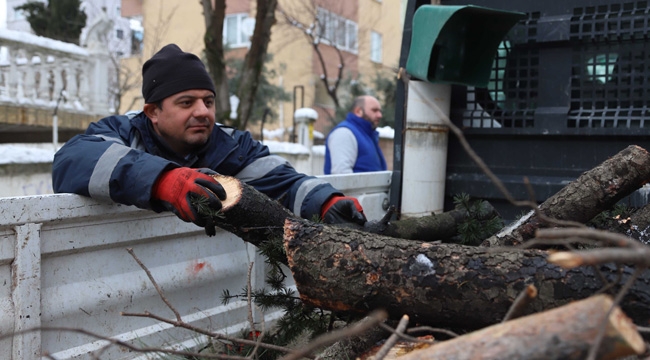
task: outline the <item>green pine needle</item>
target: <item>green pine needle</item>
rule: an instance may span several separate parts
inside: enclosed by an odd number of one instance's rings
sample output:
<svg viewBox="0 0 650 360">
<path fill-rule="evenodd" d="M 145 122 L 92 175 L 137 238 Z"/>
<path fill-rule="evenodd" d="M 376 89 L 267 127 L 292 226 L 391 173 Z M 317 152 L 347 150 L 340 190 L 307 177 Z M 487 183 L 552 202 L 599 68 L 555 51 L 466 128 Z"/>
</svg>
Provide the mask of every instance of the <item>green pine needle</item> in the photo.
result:
<svg viewBox="0 0 650 360">
<path fill-rule="evenodd" d="M 486 218 L 490 211 L 490 207 L 487 201 L 481 200 L 472 201 L 471 197 L 468 194 L 462 193 L 454 196 L 453 201 L 456 209 L 464 210 L 468 213 L 468 217 L 462 223 L 458 224 L 457 231 L 459 235 L 461 244 L 477 246 L 485 239 L 493 235 L 503 227 L 503 220 L 495 216 L 490 218 Z"/>
</svg>

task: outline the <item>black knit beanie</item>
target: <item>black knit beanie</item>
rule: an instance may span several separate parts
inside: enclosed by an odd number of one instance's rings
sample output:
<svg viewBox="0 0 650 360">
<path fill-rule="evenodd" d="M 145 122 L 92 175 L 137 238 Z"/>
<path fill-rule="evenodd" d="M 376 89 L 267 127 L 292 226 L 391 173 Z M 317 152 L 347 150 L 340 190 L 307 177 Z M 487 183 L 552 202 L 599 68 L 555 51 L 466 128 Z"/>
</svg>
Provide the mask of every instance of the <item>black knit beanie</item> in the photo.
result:
<svg viewBox="0 0 650 360">
<path fill-rule="evenodd" d="M 211 91 L 216 94 L 213 82 L 204 65 L 196 55 L 184 52 L 176 44 L 169 44 L 164 47 L 143 65 L 142 71 L 143 81 L 142 92 L 145 103 L 155 103 L 164 99 L 167 97 L 180 92 L 192 89 L 206 89 Z"/>
</svg>

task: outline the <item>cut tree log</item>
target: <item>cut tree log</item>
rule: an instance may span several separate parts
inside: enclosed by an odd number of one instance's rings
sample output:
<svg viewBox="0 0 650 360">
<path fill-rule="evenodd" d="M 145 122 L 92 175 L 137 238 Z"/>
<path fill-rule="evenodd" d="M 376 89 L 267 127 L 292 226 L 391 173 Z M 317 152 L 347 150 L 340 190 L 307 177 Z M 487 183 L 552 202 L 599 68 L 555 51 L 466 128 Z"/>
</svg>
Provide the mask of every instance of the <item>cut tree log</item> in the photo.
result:
<svg viewBox="0 0 650 360">
<path fill-rule="evenodd" d="M 259 247 L 265 242 L 274 241 L 281 244 L 284 230 L 284 219 L 289 218 L 297 218 L 292 212 L 277 202 L 248 185 L 233 177 L 221 175 L 212 175 L 223 187 L 227 195 L 226 199 L 222 201 L 221 215 L 213 219 L 216 226 L 237 235 L 245 241 Z"/>
<path fill-rule="evenodd" d="M 539 206 L 539 210 L 548 217 L 561 220 L 568 220 L 585 223 L 601 212 L 610 208 L 623 198 L 638 189 L 650 180 L 650 154 L 644 149 L 635 145 L 631 145 L 605 161 L 596 167 L 586 172 L 545 201 Z M 484 241 L 481 246 L 509 246 L 518 245 L 534 237 L 535 229 L 550 226 L 544 222 L 532 211 L 517 222 Z"/>
<path fill-rule="evenodd" d="M 246 241 L 258 246 L 272 238 L 277 240 L 281 248 L 284 229 L 284 219 L 289 218 L 299 218 L 277 202 L 272 200 L 252 187 L 232 177 L 221 175 L 212 175 L 224 188 L 228 197 L 222 202 L 222 216 L 214 219 L 215 225 L 237 235 Z M 458 234 L 457 226 L 470 217 L 466 210 L 456 209 L 446 212 L 410 219 L 391 221 L 369 221 L 362 227 L 352 223 L 343 225 L 346 227 L 403 239 L 424 240 L 428 241 L 446 240 Z M 482 220 L 500 216 L 492 205 L 487 202 L 482 202 Z"/>
<path fill-rule="evenodd" d="M 228 177 L 219 177 L 220 181 L 229 195 L 223 203 L 223 215 L 215 219 L 217 226 L 227 230 L 258 247 L 270 242 L 272 246 L 286 249 L 286 254 L 280 254 L 275 260 L 290 264 L 299 292 L 305 303 L 329 310 L 365 313 L 375 308 L 386 308 L 395 320 L 406 314 L 416 323 L 455 327 L 461 329 L 476 329 L 500 322 L 507 312 L 513 300 L 530 283 L 539 289 L 538 298 L 531 305 L 530 311 L 540 311 L 592 295 L 603 286 L 598 273 L 592 268 L 580 268 L 568 270 L 546 263 L 547 252 L 536 250 L 515 250 L 495 252 L 491 249 L 447 244 L 435 244 L 414 240 L 403 240 L 350 229 L 344 229 L 299 219 L 281 205 L 236 179 Z M 623 309 L 641 325 L 648 326 L 650 322 L 650 272 L 645 271 L 635 283 L 623 304 Z M 619 281 L 617 268 L 611 266 L 599 266 L 608 281 Z M 622 271 L 624 281 L 633 271 L 626 266 Z"/>
<path fill-rule="evenodd" d="M 450 211 L 414 218 L 408 218 L 400 220 L 387 221 L 369 222 L 364 226 L 363 230 L 369 232 L 402 239 L 433 241 L 439 240 L 447 242 L 458 234 L 458 226 L 469 219 L 470 215 L 468 211 L 463 209 L 455 209 Z M 487 201 L 483 201 L 478 205 L 481 207 L 480 216 L 477 220 L 487 220 L 500 216 L 496 209 Z"/>
<path fill-rule="evenodd" d="M 449 239 L 457 234 L 457 225 L 467 218 L 467 212 L 462 210 L 453 210 L 436 215 L 435 213 L 429 216 L 392 221 L 385 225 L 385 228 L 374 232 L 387 236 L 404 239 L 433 241 Z"/>
<path fill-rule="evenodd" d="M 287 258 L 302 301 L 309 305 L 334 311 L 365 313 L 374 309 L 386 309 L 392 319 L 400 319 L 405 313 L 415 323 L 466 330 L 477 329 L 500 322 L 519 293 L 531 283 L 538 289 L 538 296 L 530 305 L 529 313 L 541 311 L 591 296 L 603 287 L 600 275 L 593 267 L 583 267 L 567 270 L 547 262 L 547 252 L 540 250 L 526 250 L 508 249 L 496 252 L 489 248 L 446 244 L 435 244 L 411 240 L 402 240 L 355 230 L 336 228 L 299 219 L 286 219 L 284 240 Z M 645 326 L 650 323 L 650 271 L 644 271 L 625 297 L 621 308 L 638 323 Z M 616 267 L 607 265 L 598 267 L 603 276 L 611 282 L 621 281 Z M 622 282 L 633 273 L 633 268 L 622 267 Z"/>
<path fill-rule="evenodd" d="M 625 356 L 642 354 L 645 350 L 646 346 L 635 326 L 619 307 L 615 307 L 609 316 L 605 317 L 613 304 L 612 298 L 605 295 L 598 295 L 550 310 L 485 328 L 435 345 L 424 349 L 414 351 L 400 357 L 399 360 L 426 360 L 430 359 L 451 360 L 500 360 L 508 360 L 585 359 L 594 343 L 600 329 L 606 327 L 605 335 L 595 359 L 617 359 Z"/>
</svg>

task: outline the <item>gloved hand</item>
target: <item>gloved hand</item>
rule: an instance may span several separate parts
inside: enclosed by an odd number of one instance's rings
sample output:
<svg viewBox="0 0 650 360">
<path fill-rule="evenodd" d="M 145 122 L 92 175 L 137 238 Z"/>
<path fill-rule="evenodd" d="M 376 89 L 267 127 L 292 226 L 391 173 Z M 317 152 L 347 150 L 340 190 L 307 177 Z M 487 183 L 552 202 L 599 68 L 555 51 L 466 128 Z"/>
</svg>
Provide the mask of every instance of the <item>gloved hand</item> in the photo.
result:
<svg viewBox="0 0 650 360">
<path fill-rule="evenodd" d="M 351 222 L 360 225 L 364 225 L 367 220 L 363 213 L 363 209 L 356 198 L 337 195 L 335 195 L 325 202 L 321 209 L 321 217 L 325 223 L 332 224 L 346 223 Z"/>
<path fill-rule="evenodd" d="M 192 222 L 201 227 L 205 227 L 206 233 L 210 236 L 215 234 L 214 224 L 210 216 L 200 215 L 192 201 L 192 197 L 202 197 L 206 199 L 210 208 L 214 210 L 220 210 L 222 206 L 221 201 L 226 199 L 226 193 L 222 186 L 212 177 L 197 170 L 185 167 L 181 167 L 164 172 L 157 180 L 152 189 L 152 199 L 160 201 L 163 206 L 168 210 L 173 212 L 181 219 L 187 222 Z"/>
</svg>

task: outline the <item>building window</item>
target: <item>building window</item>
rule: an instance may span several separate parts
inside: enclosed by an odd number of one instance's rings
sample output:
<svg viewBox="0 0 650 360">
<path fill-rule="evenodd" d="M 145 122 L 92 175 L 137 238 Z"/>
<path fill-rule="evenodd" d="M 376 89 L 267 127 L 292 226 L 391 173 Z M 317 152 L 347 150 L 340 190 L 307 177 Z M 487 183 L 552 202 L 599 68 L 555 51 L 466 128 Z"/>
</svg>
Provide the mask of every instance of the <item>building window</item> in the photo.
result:
<svg viewBox="0 0 650 360">
<path fill-rule="evenodd" d="M 117 29 L 116 31 L 116 35 L 117 39 L 123 39 L 124 37 L 124 31 L 121 29 Z"/>
<path fill-rule="evenodd" d="M 370 57 L 371 61 L 378 63 L 382 63 L 382 49 L 383 51 L 382 35 L 374 31 L 371 31 L 371 37 L 370 41 L 371 45 Z"/>
<path fill-rule="evenodd" d="M 144 29 L 140 20 L 138 19 L 130 19 L 131 41 L 131 54 L 133 55 L 142 54 L 143 46 L 144 33 Z"/>
<path fill-rule="evenodd" d="M 317 10 L 317 17 L 318 35 L 322 38 L 323 42 L 353 53 L 357 52 L 358 46 L 357 37 L 358 27 L 356 23 L 339 15 L 319 7 Z"/>
<path fill-rule="evenodd" d="M 246 47 L 250 45 L 249 35 L 247 35 L 245 27 L 248 14 L 246 13 L 239 13 L 226 15 L 224 20 L 223 39 L 224 44 L 225 44 L 231 48 Z"/>
</svg>

